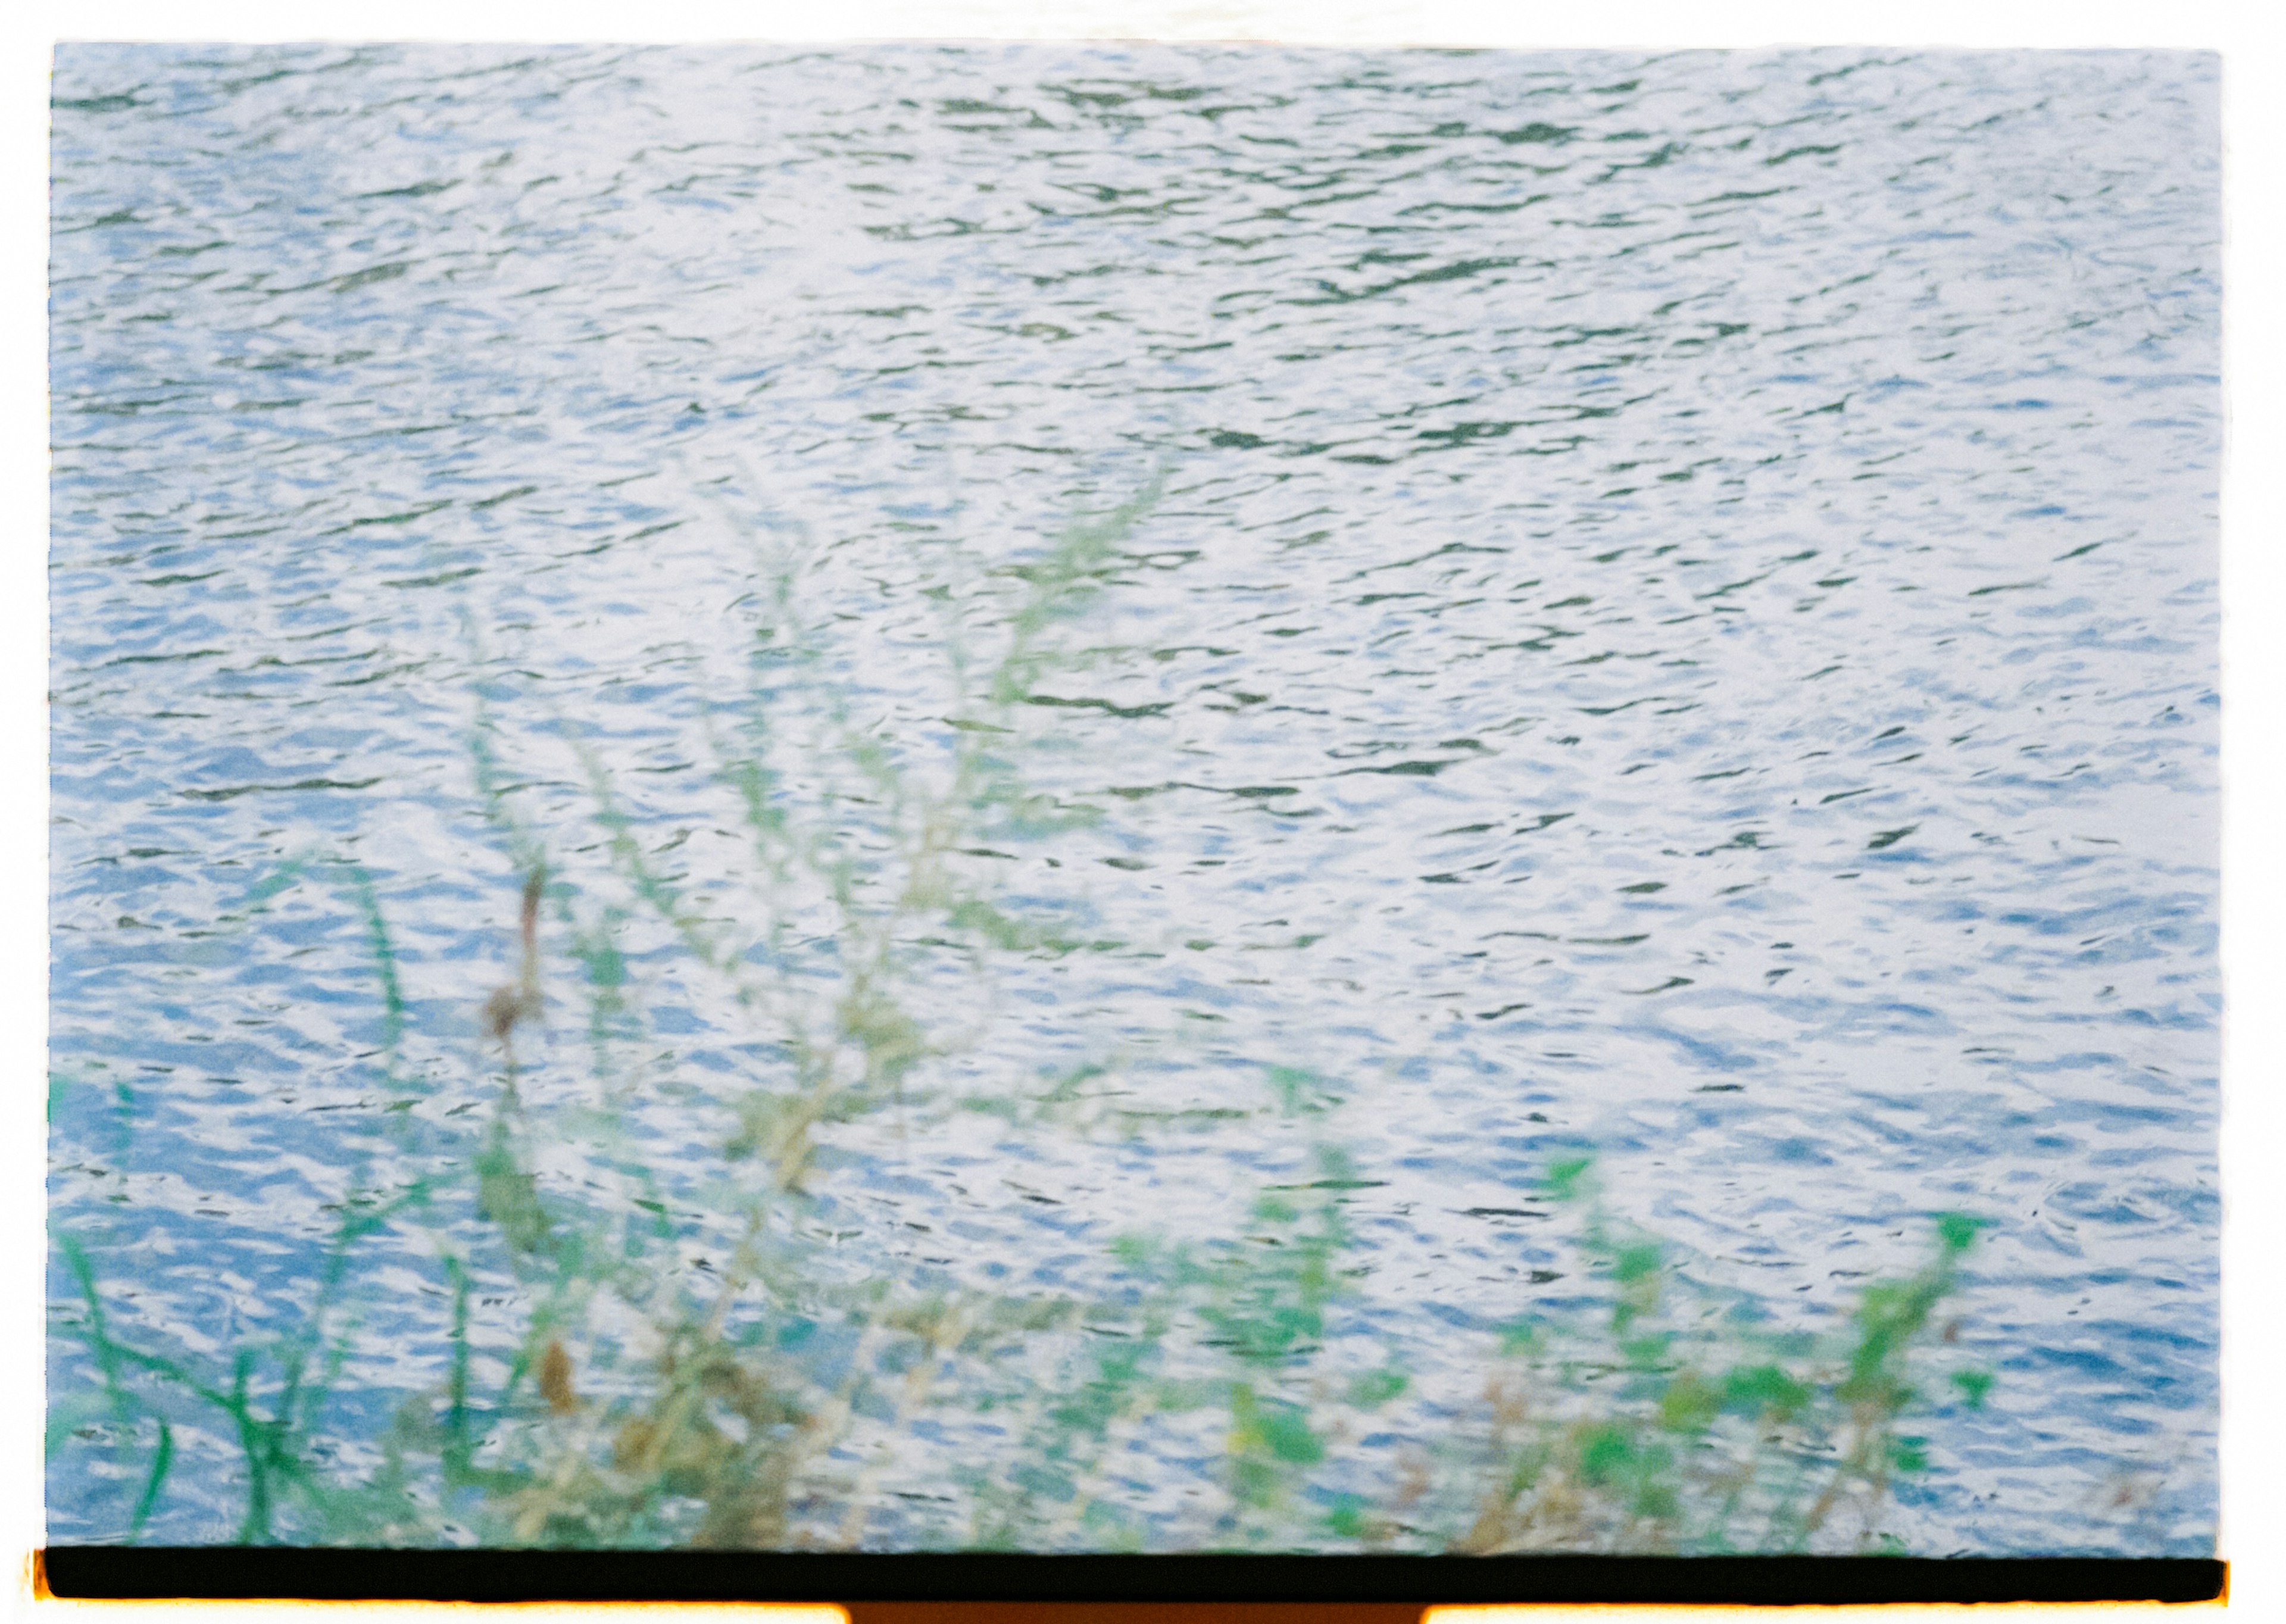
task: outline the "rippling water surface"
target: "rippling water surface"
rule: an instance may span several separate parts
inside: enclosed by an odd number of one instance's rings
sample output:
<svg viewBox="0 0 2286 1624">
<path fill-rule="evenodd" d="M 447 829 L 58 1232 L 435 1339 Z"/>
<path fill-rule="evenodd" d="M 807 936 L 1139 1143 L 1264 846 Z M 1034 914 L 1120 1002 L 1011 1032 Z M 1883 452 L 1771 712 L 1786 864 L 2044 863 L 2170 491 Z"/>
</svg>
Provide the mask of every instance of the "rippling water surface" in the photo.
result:
<svg viewBox="0 0 2286 1624">
<path fill-rule="evenodd" d="M 851 1129 L 839 1221 L 913 1265 L 1060 1289 L 1138 1224 L 1204 1234 L 1305 1155 L 1264 1076 L 1305 1072 L 1366 1178 L 1351 1203 L 1374 1320 L 1433 1376 L 1440 1340 L 1553 1292 L 1528 1191 L 1553 1154 L 1596 1147 L 1612 1203 L 1809 1324 L 1918 1256 L 1933 1210 L 1984 1215 L 1959 1332 L 2000 1375 L 1987 1409 L 1948 1422 L 1943 1470 L 1904 1496 L 1905 1526 L 1936 1549 L 2209 1549 L 2216 1392 L 2218 145 L 2212 59 L 2156 53 L 1530 55 L 1222 48 L 913 45 L 808 49 L 67 47 L 54 79 L 51 1212 L 120 1281 L 122 1324 L 198 1356 L 255 1333 L 312 1268 L 394 1086 L 359 892 L 280 865 L 358 863 L 394 942 L 405 1071 L 439 1123 L 497 1092 L 479 1005 L 515 962 L 517 869 L 473 787 L 472 729 L 570 881 L 608 869 L 595 775 L 647 859 L 724 929 L 753 914 L 720 734 L 779 581 L 810 633 L 810 699 L 784 710 L 792 758 L 853 729 L 925 782 L 1035 563 L 1076 517 L 1133 509 L 1086 611 L 1057 620 L 1004 744 L 1070 828 L 980 841 L 948 861 L 1084 946 L 914 982 L 911 1004 L 947 1040 L 916 1093 L 1084 1078 L 1085 1131 L 1021 1137 L 987 1110 Z M 706 1137 L 710 1100 L 773 1055 L 656 921 L 628 920 L 625 966 L 646 1012 L 633 1117 L 663 1150 Z M 440 1289 L 425 1244 L 382 1235 L 360 1254 L 352 1391 L 387 1395 L 437 1379 Z M 230 1538 L 232 1443 L 187 1436 L 158 1539 Z M 544 1031 L 518 1036 L 531 1096 L 571 1098 L 593 1069 L 575 1001 L 553 995 Z M 59 1464 L 49 1482 L 55 1538 L 119 1538 L 125 1499 L 99 1469 Z M 568 955 L 576 910 L 542 921 L 550 966 Z M 53 1380 L 87 1379 L 84 1349 L 59 1335 Z"/>
</svg>

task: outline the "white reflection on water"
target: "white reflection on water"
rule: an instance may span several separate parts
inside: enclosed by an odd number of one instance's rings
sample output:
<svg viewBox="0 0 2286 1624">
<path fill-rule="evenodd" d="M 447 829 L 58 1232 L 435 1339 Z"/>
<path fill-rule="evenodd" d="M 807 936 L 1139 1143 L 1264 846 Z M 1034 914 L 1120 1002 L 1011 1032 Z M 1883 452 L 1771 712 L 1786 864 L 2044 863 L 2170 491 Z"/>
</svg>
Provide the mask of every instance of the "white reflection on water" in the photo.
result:
<svg viewBox="0 0 2286 1624">
<path fill-rule="evenodd" d="M 840 1224 L 917 1267 L 1092 1290 L 1122 1230 L 1224 1234 L 1255 1186 L 1305 1159 L 1266 1068 L 1323 1078 L 1344 1144 L 1376 1180 L 1348 1203 L 1369 1271 L 1360 1324 L 1418 1349 L 1432 1391 L 1440 1326 L 1491 1324 L 1557 1286 L 1517 1193 L 1569 1147 L 1596 1146 L 1620 1205 L 1810 1321 L 1916 1256 L 1931 1210 L 1990 1215 L 1962 1323 L 2002 1379 L 1904 1525 L 1953 1549 L 2207 1548 L 2214 1520 L 2216 146 L 2212 60 L 2160 53 L 1584 56 L 997 47 L 699 51 L 72 47 L 59 59 L 54 166 L 53 1057 L 73 1087 L 55 1138 L 55 1216 L 131 1248 L 138 1323 L 197 1351 L 247 1335 L 332 1229 L 383 1035 L 354 903 L 313 882 L 248 922 L 247 894 L 288 859 L 353 855 L 394 923 L 413 1074 L 437 1117 L 495 1089 L 475 1012 L 513 959 L 516 873 L 472 797 L 467 731 L 484 696 L 522 809 L 575 881 L 604 867 L 576 731 L 602 757 L 642 846 L 726 929 L 758 909 L 713 739 L 781 563 L 819 651 L 783 713 L 794 746 L 848 718 L 926 777 L 951 758 L 950 642 L 987 660 L 1034 560 L 1071 519 L 1160 487 L 1009 727 L 1029 786 L 1096 821 L 949 859 L 1085 949 L 915 980 L 915 1008 L 963 1040 L 915 1088 L 934 1100 L 1088 1067 L 1084 1131 L 1026 1135 L 977 1110 L 853 1125 Z M 750 1023 L 638 920 L 627 950 L 655 1040 L 630 1131 L 701 1144 L 713 1091 L 773 1063 Z M 377 1241 L 359 1373 L 375 1391 L 435 1377 L 434 1259 Z M 524 1086 L 540 1102 L 590 1085 L 585 1034 L 556 1011 Z M 115 1537 L 116 1492 L 51 1481 L 57 1537 Z M 2119 1461 L 2166 1486 L 2132 1527 L 2104 1506 Z M 176 1537 L 228 1537 L 187 1509 Z"/>
</svg>

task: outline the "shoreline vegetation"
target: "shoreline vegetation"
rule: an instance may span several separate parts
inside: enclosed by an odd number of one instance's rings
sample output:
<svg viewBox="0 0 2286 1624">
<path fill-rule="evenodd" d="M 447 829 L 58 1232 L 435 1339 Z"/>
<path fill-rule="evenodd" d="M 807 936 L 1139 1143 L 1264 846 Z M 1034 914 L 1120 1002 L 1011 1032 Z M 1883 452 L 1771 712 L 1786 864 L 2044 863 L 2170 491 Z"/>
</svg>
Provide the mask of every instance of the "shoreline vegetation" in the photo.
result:
<svg viewBox="0 0 2286 1624">
<path fill-rule="evenodd" d="M 1139 1223 L 1099 1257 L 1100 1292 L 997 1289 L 989 1273 L 867 1250 L 841 1214 L 868 1178 L 865 1134 L 906 1135 L 963 1114 L 994 1118 L 1010 1137 L 1108 1131 L 1090 1109 L 1089 1066 L 980 1096 L 945 1080 L 964 1042 L 942 1009 L 985 1010 L 996 964 L 1097 950 L 1070 911 L 1009 900 L 979 862 L 1108 816 L 1029 788 L 1020 769 L 1026 708 L 1067 653 L 1058 637 L 1110 584 L 1156 486 L 989 582 L 1005 614 L 997 658 L 972 669 L 957 611 L 947 610 L 953 697 L 943 735 L 924 747 L 870 730 L 818 629 L 801 623 L 793 565 L 757 599 L 745 691 L 713 707 L 714 783 L 744 846 L 736 905 L 662 865 L 594 740 L 559 718 L 555 729 L 585 772 L 594 845 L 556 849 L 532 820 L 485 690 L 469 738 L 477 797 L 498 847 L 518 967 L 503 986 L 467 988 L 482 1060 L 450 1085 L 406 1059 L 413 1023 L 382 876 L 347 859 L 311 856 L 264 879 L 229 923 L 252 929 L 274 897 L 303 886 L 357 913 L 380 1012 L 373 1090 L 386 1104 L 349 1131 L 356 1172 L 316 1267 L 212 1352 L 162 1341 L 122 1311 L 136 1284 L 129 1221 L 58 1226 L 59 1359 L 47 1436 L 51 1472 L 106 1479 L 122 1543 L 242 1495 L 231 1539 L 249 1543 L 724 1549 L 1665 1553 L 1905 1550 L 1881 1520 L 1896 1485 L 1930 1471 L 1941 1414 L 1983 1404 L 1992 1374 L 1951 1356 L 1943 1311 L 1979 1227 L 1967 1214 L 1930 1214 L 1927 1262 L 1863 1289 L 1844 1327 L 1789 1331 L 1752 1295 L 1707 1284 L 1678 1250 L 1615 1214 L 1586 1153 L 1550 1161 L 1537 1192 L 1577 1289 L 1473 1336 L 1474 1399 L 1428 1395 L 1403 1346 L 1376 1328 L 1349 1204 L 1372 1179 L 1344 1142 L 1328 1084 L 1301 1068 L 1265 1063 L 1243 1114 L 1275 1123 L 1300 1171 L 1256 1191 L 1242 1225 L 1220 1240 L 1177 1242 Z M 741 1077 L 662 1078 L 645 998 L 662 953 L 750 1038 Z M 418 1315 L 420 1383 L 386 1394 L 356 1378 L 378 1297 L 390 1290 L 391 1338 Z M 358 1272 L 381 1236 L 430 1263 L 415 1300 Z M 672 1093 L 703 1132 L 666 1145 L 637 1108 Z M 95 1084 L 58 1078 L 56 1102 Z"/>
</svg>

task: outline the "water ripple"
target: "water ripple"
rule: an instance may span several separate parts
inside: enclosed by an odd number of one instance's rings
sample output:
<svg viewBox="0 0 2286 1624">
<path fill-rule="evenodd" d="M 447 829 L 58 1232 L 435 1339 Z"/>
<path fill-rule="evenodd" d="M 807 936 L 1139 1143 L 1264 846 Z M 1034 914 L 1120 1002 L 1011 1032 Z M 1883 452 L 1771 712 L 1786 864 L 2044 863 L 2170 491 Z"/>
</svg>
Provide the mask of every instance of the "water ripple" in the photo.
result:
<svg viewBox="0 0 2286 1624">
<path fill-rule="evenodd" d="M 1813 1318 L 1908 1253 L 1911 1219 L 1958 1206 L 1997 1219 L 1962 1315 L 2004 1377 L 1961 1464 L 1905 1508 L 1975 1549 L 2206 1549 L 2214 1527 L 2217 253 L 2213 59 L 2158 53 L 1510 55 L 1032 44 L 843 49 L 73 46 L 59 53 L 53 113 L 53 1058 L 59 1076 L 54 1210 L 145 1236 L 135 1322 L 209 1349 L 307 1278 L 350 1172 L 343 1121 L 376 1117 L 383 1030 L 353 897 L 317 879 L 249 904 L 282 863 L 354 859 L 395 922 L 408 1074 L 430 1079 L 437 1119 L 478 1095 L 477 1005 L 506 973 L 512 872 L 469 793 L 477 706 L 501 714 L 520 804 L 563 851 L 598 849 L 576 733 L 613 766 L 619 813 L 677 885 L 727 918 L 740 853 L 715 804 L 715 700 L 745 682 L 743 616 L 769 587 L 756 539 L 808 548 L 803 592 L 839 638 L 817 670 L 887 739 L 944 739 L 943 628 L 985 635 L 1049 537 L 1163 476 L 1163 494 L 1106 568 L 1072 658 L 1017 719 L 1036 792 L 1074 821 L 1050 848 L 1016 831 L 965 854 L 1069 942 L 1018 964 L 960 1068 L 974 1077 L 1102 1071 L 1123 1132 L 1020 1147 L 971 1114 L 925 1150 L 887 1147 L 852 1231 L 941 1223 L 991 1266 L 1060 1289 L 1092 1265 L 1121 1213 L 1210 1233 L 1197 1200 L 1280 1163 L 1265 1063 L 1326 1079 L 1375 1178 L 1352 1209 L 1376 1279 L 1438 1282 L 1395 1320 L 1418 1336 L 1513 1311 L 1523 1185 L 1564 1145 L 1596 1142 L 1627 1205 Z M 658 937 L 625 953 L 684 1070 L 630 1120 L 662 1150 L 710 1143 L 704 1078 L 764 1063 Z M 358 1353 L 374 1391 L 434 1379 L 437 1344 L 382 1318 Z M 2105 1462 L 2163 1464 L 2165 1496 L 2125 1532 L 2098 1506 Z M 585 1037 L 558 1026 L 532 1086 L 572 1090 Z M 70 1483 L 53 1483 L 55 1536 L 103 1537 Z M 415 1305 L 421 1256 L 371 1260 Z M 967 1023 L 958 978 L 917 995 Z"/>
</svg>

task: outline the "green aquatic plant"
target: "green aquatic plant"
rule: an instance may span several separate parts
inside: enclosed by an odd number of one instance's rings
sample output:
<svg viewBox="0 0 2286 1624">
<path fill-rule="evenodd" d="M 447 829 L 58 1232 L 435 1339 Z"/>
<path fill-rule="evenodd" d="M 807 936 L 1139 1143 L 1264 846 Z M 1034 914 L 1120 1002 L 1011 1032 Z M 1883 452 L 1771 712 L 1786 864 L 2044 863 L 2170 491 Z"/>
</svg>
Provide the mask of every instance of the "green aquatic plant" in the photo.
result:
<svg viewBox="0 0 2286 1624">
<path fill-rule="evenodd" d="M 185 1352 L 162 1355 L 117 1336 L 106 1310 L 89 1238 L 59 1232 L 55 1246 L 77 1291 L 77 1313 L 66 1323 L 86 1346 L 102 1378 L 104 1407 L 114 1431 L 138 1436 L 145 1420 L 153 1426 L 150 1459 L 124 1532 L 128 1543 L 141 1538 L 176 1466 L 179 1415 L 169 1418 L 170 1400 L 225 1423 L 240 1453 L 248 1501 L 236 1534 L 240 1542 L 268 1542 L 288 1502 L 322 1503 L 327 1489 L 315 1462 L 327 1400 L 341 1376 L 346 1349 L 341 1303 L 359 1245 L 424 1204 L 430 1193 L 424 1179 L 390 1177 L 368 1146 L 359 1148 L 343 1200 L 330 1206 L 335 1222 L 318 1262 L 307 1301 L 276 1305 L 283 1329 L 232 1348 L 225 1371 Z M 380 1078 L 390 1101 L 381 1119 L 401 1147 L 413 1084 L 404 1076 L 403 1047 L 408 1016 L 394 945 L 372 873 L 353 860 L 312 855 L 288 861 L 252 887 L 225 923 L 241 925 L 264 913 L 272 900 L 308 879 L 323 881 L 356 907 L 381 1005 Z M 83 1407 L 67 1399 L 51 1412 L 48 1447 L 52 1455 L 77 1426 Z M 130 1132 L 135 1097 L 124 1083 L 116 1086 L 123 1146 Z M 59 1078 L 51 1091 L 51 1118 L 66 1087 Z"/>
<path fill-rule="evenodd" d="M 575 738 L 611 864 L 627 897 L 572 922 L 575 950 L 587 973 L 590 1040 L 607 1074 L 623 1075 L 607 1057 L 633 1016 L 619 937 L 633 918 L 663 926 L 776 1058 L 768 1076 L 729 1097 L 701 1220 L 729 1256 L 699 1283 L 663 1278 L 636 1216 L 616 1242 L 540 1186 L 534 1140 L 587 1127 L 591 1160 L 607 1161 L 616 1123 L 532 1108 L 506 1088 L 478 1164 L 481 1210 L 503 1235 L 519 1280 L 543 1305 L 510 1371 L 510 1387 L 534 1374 L 546 1407 L 518 1416 L 505 1393 L 491 1444 L 518 1476 L 494 1508 L 494 1524 L 516 1542 L 621 1543 L 653 1531 L 674 1503 L 683 1535 L 706 1544 L 774 1544 L 788 1538 L 790 1498 L 824 1454 L 845 1449 L 862 1419 L 898 1425 L 929 1402 L 943 1372 L 1017 1320 L 1058 1319 L 1066 1310 L 892 1279 L 835 1280 L 803 1226 L 836 1128 L 918 1103 L 909 1084 L 942 1043 L 910 1005 L 910 990 L 934 958 L 1039 947 L 1042 935 L 1005 914 L 951 862 L 958 847 L 1033 835 L 1068 821 L 1052 802 L 1027 792 L 991 745 L 1047 661 L 1039 635 L 1092 586 L 1134 508 L 1074 531 L 1027 575 L 1009 645 L 979 702 L 955 713 L 946 770 L 935 781 L 851 723 L 845 693 L 820 676 L 824 652 L 793 615 L 790 570 L 761 603 L 743 710 L 715 734 L 721 784 L 736 794 L 754 862 L 755 913 L 729 917 L 646 850 L 600 755 Z M 513 858 L 538 871 L 548 857 L 503 784 L 497 740 L 482 717 L 478 787 Z M 601 1332 L 599 1319 L 641 1327 L 638 1372 L 609 1399 L 578 1397 L 574 1376 L 629 1360 L 628 1336 Z M 880 1449 L 843 1495 L 848 1509 L 809 1536 L 856 1544 Z M 628 1204 L 656 1242 L 677 1238 L 655 1185 Z M 835 1349 L 840 1360 L 805 1356 L 804 1341 Z M 799 776 L 814 786 L 800 801 L 785 787 Z M 807 720 L 810 737 L 790 742 L 788 726 Z"/>
<path fill-rule="evenodd" d="M 1762 1331 L 1694 1279 L 1677 1250 L 1608 1215 L 1584 1157 L 1547 1171 L 1593 1289 L 1439 1355 L 1489 1373 L 1480 1404 L 1434 1394 L 1404 1347 L 1360 1328 L 1366 1291 L 1352 1203 L 1370 1186 L 1337 1137 L 1339 1094 L 1303 1067 L 1265 1065 L 1267 1096 L 1170 1114 L 1100 1103 L 1115 1054 L 993 1084 L 958 1072 L 999 965 L 1117 949 L 1051 905 L 1013 903 L 990 878 L 1011 847 L 1084 832 L 1106 815 L 1027 781 L 1027 729 L 1061 704 L 1043 684 L 1077 656 L 1058 635 L 1112 583 L 1156 489 L 990 578 L 1005 635 L 985 654 L 952 622 L 943 731 L 916 742 L 864 724 L 829 628 L 803 620 L 800 559 L 771 561 L 752 600 L 741 684 L 706 713 L 720 843 L 707 863 L 652 827 L 598 737 L 564 716 L 537 737 L 510 738 L 498 718 L 508 690 L 480 690 L 468 740 L 477 805 L 498 851 L 509 980 L 465 989 L 479 1064 L 407 1063 L 414 1020 L 382 878 L 355 863 L 309 857 L 257 885 L 240 923 L 302 880 L 323 881 L 356 915 L 381 1019 L 376 1076 L 387 1098 L 298 1310 L 214 1358 L 148 1346 L 110 1313 L 102 1267 L 122 1260 L 94 1234 L 57 1236 L 94 1385 L 59 1402 L 50 1452 L 96 1447 L 133 1486 L 124 1537 L 142 1538 L 179 1490 L 190 1431 L 204 1417 L 235 1444 L 245 1541 L 715 1547 L 1709 1551 L 1828 1548 L 1847 1510 L 1870 1541 L 1890 1485 L 1928 1468 L 1919 1363 L 1975 1226 L 1946 1214 L 1930 1265 L 1864 1292 L 1844 1346 Z M 1229 1233 L 1186 1242 L 1130 1233 L 1060 1291 L 1002 1287 L 988 1272 L 927 1261 L 860 1211 L 871 1165 L 966 1111 L 994 1116 L 1013 1134 L 1125 1133 L 1257 1116 L 1289 1138 L 1299 1171 L 1242 1196 Z M 353 1259 L 378 1235 L 430 1268 L 437 1374 L 374 1428 L 336 1402 L 356 1352 Z M 1190 1510 L 1153 1510 L 1147 1474 L 1172 1456 L 1210 1462 Z M 664 1001 L 740 1065 L 698 1074 L 657 1017 Z M 580 786 L 577 827 L 533 807 L 537 782 Z M 1983 1401 L 1989 1372 L 1950 1373 L 1965 1407 Z"/>
<path fill-rule="evenodd" d="M 146 1417 L 156 1426 L 150 1464 L 126 1530 L 127 1542 L 135 1542 L 157 1506 L 176 1458 L 175 1426 L 168 1415 L 169 1400 L 186 1400 L 227 1422 L 242 1455 L 247 1500 L 236 1541 L 267 1544 L 275 1537 L 281 1501 L 294 1497 L 326 1522 L 334 1496 L 315 1462 L 318 1431 L 329 1391 L 342 1373 L 342 1344 L 327 1336 L 330 1317 L 357 1242 L 385 1227 L 398 1213 L 418 1203 L 426 1192 L 414 1190 L 345 1218 L 325 1257 L 314 1303 L 294 1329 L 264 1343 L 241 1344 L 233 1351 L 226 1379 L 185 1359 L 154 1354 L 114 1336 L 106 1316 L 102 1291 L 88 1253 L 72 1235 L 59 1235 L 56 1242 L 79 1290 L 83 1313 L 73 1326 L 98 1365 L 112 1417 L 130 1429 Z M 51 1423 L 49 1444 L 51 1455 L 61 1444 Z"/>
<path fill-rule="evenodd" d="M 1221 1348 L 1233 1369 L 1228 1380 L 1229 1429 L 1226 1464 L 1237 1544 L 1257 1545 L 1273 1539 L 1308 1470 L 1325 1460 L 1325 1427 L 1294 1377 L 1306 1372 L 1323 1343 L 1328 1309 L 1344 1289 L 1338 1264 L 1352 1238 L 1336 1192 L 1354 1181 L 1349 1157 L 1336 1147 L 1319 1147 L 1315 1158 L 1320 1177 L 1297 1190 L 1267 1190 L 1255 1200 L 1247 1233 L 1202 1273 L 1206 1296 L 1199 1313 L 1210 1345 Z"/>
<path fill-rule="evenodd" d="M 1604 1209 L 1588 1157 L 1556 1163 L 1546 1178 L 1550 1195 L 1580 1214 L 1580 1254 L 1606 1293 L 1603 1317 L 1530 1317 L 1509 1327 L 1487 1396 L 1493 1422 L 1474 1520 L 1455 1548 L 1471 1553 L 1552 1549 L 1698 1554 L 1823 1549 L 1835 1512 L 1854 1502 L 1859 1513 L 1858 1547 L 1876 1544 L 1880 1508 L 1894 1476 L 1927 1470 L 1927 1439 L 1900 1433 L 1899 1425 L 1920 1394 L 1909 1371 L 1937 1304 L 1959 1287 L 1958 1264 L 1976 1234 L 1976 1221 L 1955 1213 L 1936 1216 L 1936 1254 L 1909 1278 L 1870 1283 L 1852 1314 L 1848 1342 L 1760 1331 L 1747 1308 L 1683 1277 L 1660 1240 L 1612 1221 Z M 1990 1373 L 1962 1369 L 1954 1382 L 1981 1403 Z"/>
</svg>

